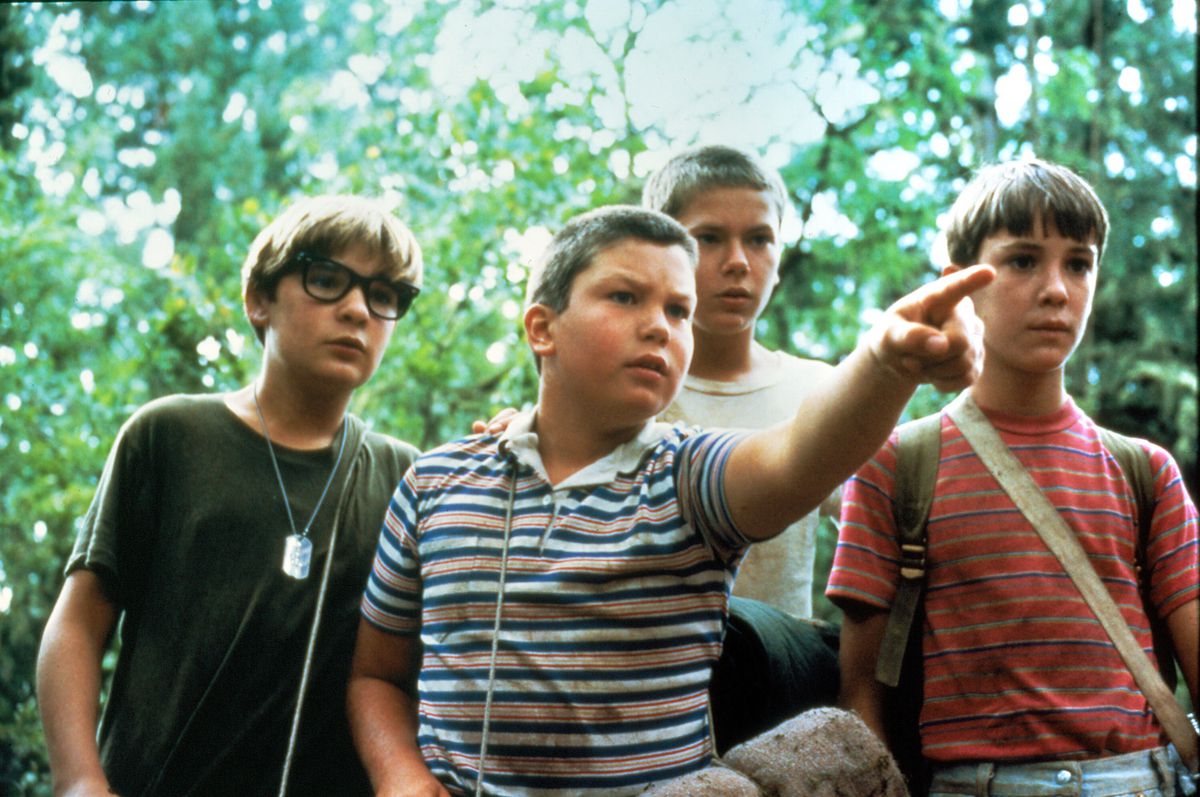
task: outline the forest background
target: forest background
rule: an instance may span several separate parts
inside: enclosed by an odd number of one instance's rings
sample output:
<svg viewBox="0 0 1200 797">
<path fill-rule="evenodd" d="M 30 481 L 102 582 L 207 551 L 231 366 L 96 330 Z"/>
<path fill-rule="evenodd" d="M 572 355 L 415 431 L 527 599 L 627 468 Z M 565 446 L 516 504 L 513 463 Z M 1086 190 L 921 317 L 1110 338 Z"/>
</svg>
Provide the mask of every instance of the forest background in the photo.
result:
<svg viewBox="0 0 1200 797">
<path fill-rule="evenodd" d="M 38 639 L 62 578 L 61 569 L 118 427 L 139 404 L 165 393 L 223 390 L 244 384 L 257 367 L 258 348 L 240 308 L 238 270 L 252 236 L 292 198 L 315 193 L 356 192 L 388 196 L 417 234 L 427 258 L 425 289 L 396 332 L 381 370 L 355 401 L 354 409 L 380 429 L 424 447 L 464 434 L 472 420 L 532 399 L 536 380 L 518 330 L 521 289 L 532 256 L 568 216 L 602 203 L 636 202 L 646 173 L 690 143 L 726 143 L 754 148 L 783 173 L 793 198 L 779 287 L 757 331 L 767 345 L 834 362 L 848 352 L 875 312 L 938 271 L 937 221 L 972 171 L 985 162 L 1035 155 L 1071 165 L 1095 185 L 1113 217 L 1090 333 L 1069 368 L 1069 388 L 1081 406 L 1106 425 L 1150 438 L 1172 450 L 1197 496 L 1196 3 L 1192 0 L 947 0 L 920 2 L 790 0 L 358 1 L 188 0 L 184 2 L 0 4 L 0 795 L 50 793 L 32 681 Z M 908 408 L 912 416 L 934 410 L 946 397 L 922 390 Z M 822 527 L 821 582 L 835 532 Z"/>
</svg>

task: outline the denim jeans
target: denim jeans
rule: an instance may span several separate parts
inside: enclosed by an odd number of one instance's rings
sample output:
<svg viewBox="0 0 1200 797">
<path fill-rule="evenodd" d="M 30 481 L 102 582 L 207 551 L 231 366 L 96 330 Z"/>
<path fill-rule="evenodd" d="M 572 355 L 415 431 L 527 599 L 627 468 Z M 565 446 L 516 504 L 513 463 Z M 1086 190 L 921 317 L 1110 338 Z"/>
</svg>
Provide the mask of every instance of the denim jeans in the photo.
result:
<svg viewBox="0 0 1200 797">
<path fill-rule="evenodd" d="M 1006 764 L 981 763 L 935 766 L 929 797 L 956 797 L 965 795 L 979 797 L 1176 797 L 1173 768 L 1167 750 L 1162 748 L 1086 761 L 1035 762 Z"/>
</svg>

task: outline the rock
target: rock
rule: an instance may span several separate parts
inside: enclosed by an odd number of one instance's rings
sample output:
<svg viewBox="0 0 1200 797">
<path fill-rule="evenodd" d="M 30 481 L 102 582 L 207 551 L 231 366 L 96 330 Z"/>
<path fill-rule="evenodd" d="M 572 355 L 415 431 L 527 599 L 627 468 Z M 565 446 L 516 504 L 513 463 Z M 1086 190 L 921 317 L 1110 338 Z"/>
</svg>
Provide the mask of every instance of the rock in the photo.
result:
<svg viewBox="0 0 1200 797">
<path fill-rule="evenodd" d="M 885 746 L 854 713 L 832 708 L 821 708 L 804 712 L 774 728 L 730 750 L 723 759 L 723 763 L 750 778 L 758 787 L 763 797 L 907 797 L 908 793 L 902 776 Z"/>
<path fill-rule="evenodd" d="M 652 785 L 642 792 L 642 797 L 761 797 L 761 793 L 752 780 L 733 770 L 722 766 L 712 766 L 707 769 L 666 782 Z"/>
</svg>

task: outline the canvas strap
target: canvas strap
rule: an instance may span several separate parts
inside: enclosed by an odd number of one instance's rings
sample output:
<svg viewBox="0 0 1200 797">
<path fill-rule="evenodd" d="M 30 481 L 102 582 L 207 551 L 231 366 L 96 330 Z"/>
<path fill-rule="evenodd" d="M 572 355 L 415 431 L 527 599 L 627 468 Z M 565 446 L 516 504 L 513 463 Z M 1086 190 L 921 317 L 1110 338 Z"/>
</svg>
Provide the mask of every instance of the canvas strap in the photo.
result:
<svg viewBox="0 0 1200 797">
<path fill-rule="evenodd" d="M 335 554 L 338 532 L 346 506 L 365 435 L 365 430 L 361 421 L 355 417 L 347 414 L 348 447 L 352 453 L 340 491 L 330 534 L 329 545 L 315 602 L 309 636 L 297 691 L 280 783 L 278 797 L 286 797 L 297 744 L 305 698 L 310 681 L 315 648 L 321 624 L 321 620 Z"/>
<path fill-rule="evenodd" d="M 1058 559 L 1109 636 L 1184 762 L 1194 772 L 1198 767 L 1197 738 L 1186 716 L 1157 670 L 1133 636 L 1109 593 L 1100 580 L 1074 534 L 969 395 L 963 393 L 945 410 L 989 471 Z"/>
<path fill-rule="evenodd" d="M 894 514 L 900 554 L 899 579 L 897 589 L 885 627 L 876 664 L 876 680 L 890 687 L 897 687 L 900 681 L 908 646 L 919 643 L 912 631 L 925 587 L 927 539 L 926 525 L 935 489 L 940 453 L 941 415 L 934 414 L 901 425 L 897 430 L 894 506 Z"/>
</svg>

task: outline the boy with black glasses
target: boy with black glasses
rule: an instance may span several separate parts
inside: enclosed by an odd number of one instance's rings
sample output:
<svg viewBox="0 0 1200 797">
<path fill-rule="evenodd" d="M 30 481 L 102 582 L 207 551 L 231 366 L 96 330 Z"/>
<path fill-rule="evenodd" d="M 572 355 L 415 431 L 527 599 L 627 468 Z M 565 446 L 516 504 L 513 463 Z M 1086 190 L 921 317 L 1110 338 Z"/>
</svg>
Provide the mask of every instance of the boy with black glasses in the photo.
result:
<svg viewBox="0 0 1200 797">
<path fill-rule="evenodd" d="M 163 397 L 138 410 L 120 432 L 66 568 L 66 583 L 47 624 L 38 665 L 38 693 L 57 793 L 81 794 L 276 794 L 284 778 L 290 794 L 370 793 L 345 727 L 343 704 L 358 605 L 387 498 L 417 452 L 411 446 L 368 430 L 347 409 L 351 395 L 375 373 L 395 325 L 420 289 L 422 253 L 408 229 L 378 202 L 359 197 L 331 196 L 301 200 L 257 235 L 242 270 L 245 312 L 263 346 L 262 367 L 253 383 L 229 394 Z M 97 738 L 96 719 L 103 656 L 119 618 L 121 646 Z"/>
</svg>

